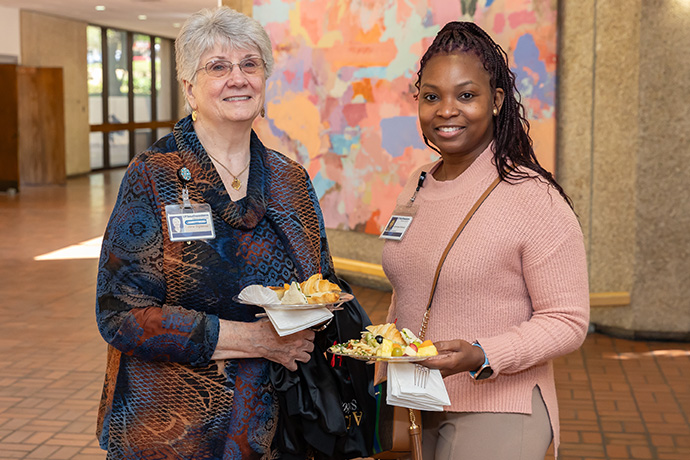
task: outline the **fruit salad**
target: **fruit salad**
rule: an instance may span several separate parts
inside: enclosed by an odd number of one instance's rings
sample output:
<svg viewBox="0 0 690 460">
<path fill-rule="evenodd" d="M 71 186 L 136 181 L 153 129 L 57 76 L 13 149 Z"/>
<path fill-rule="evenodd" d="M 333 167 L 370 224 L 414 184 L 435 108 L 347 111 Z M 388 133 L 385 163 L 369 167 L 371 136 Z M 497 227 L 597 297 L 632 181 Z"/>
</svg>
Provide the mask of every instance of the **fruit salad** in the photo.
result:
<svg viewBox="0 0 690 460">
<path fill-rule="evenodd" d="M 393 322 L 379 325 L 370 325 L 361 334 L 361 339 L 352 339 L 347 342 L 333 345 L 329 350 L 336 353 L 363 357 L 395 358 L 400 357 L 426 357 L 438 355 L 438 351 L 430 340 L 420 340 L 407 327 L 399 331 Z"/>
</svg>

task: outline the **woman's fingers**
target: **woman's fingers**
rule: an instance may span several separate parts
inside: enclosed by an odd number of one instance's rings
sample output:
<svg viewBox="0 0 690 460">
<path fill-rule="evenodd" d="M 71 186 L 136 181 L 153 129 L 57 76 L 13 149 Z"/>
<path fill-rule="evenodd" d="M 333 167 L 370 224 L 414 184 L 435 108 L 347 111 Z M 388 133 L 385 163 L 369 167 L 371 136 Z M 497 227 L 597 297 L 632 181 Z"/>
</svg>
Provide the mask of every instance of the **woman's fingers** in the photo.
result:
<svg viewBox="0 0 690 460">
<path fill-rule="evenodd" d="M 424 366 L 434 369 L 443 369 L 454 366 L 457 360 L 457 353 L 453 352 L 443 351 L 439 350 L 439 355 L 432 357 L 418 363 Z"/>
<path fill-rule="evenodd" d="M 449 341 L 439 341 L 434 343 L 435 346 L 439 352 L 439 353 L 444 352 L 450 352 L 461 351 L 463 347 L 462 346 L 464 341 L 460 340 L 451 340 Z"/>
<path fill-rule="evenodd" d="M 281 337 L 276 333 L 271 324 L 269 324 L 270 330 L 264 331 L 268 337 L 263 342 L 263 346 L 266 351 L 265 358 L 278 363 L 293 371 L 297 370 L 297 362 L 308 362 L 311 357 L 310 353 L 314 350 L 314 344 L 315 332 L 309 329 L 297 332 L 296 333 Z"/>
<path fill-rule="evenodd" d="M 439 353 L 437 356 L 431 357 L 419 363 L 427 367 L 440 370 L 443 377 L 466 371 L 475 369 L 472 356 L 468 352 L 472 351 L 472 345 L 463 340 L 453 340 L 449 341 L 441 341 L 434 343 Z"/>
</svg>

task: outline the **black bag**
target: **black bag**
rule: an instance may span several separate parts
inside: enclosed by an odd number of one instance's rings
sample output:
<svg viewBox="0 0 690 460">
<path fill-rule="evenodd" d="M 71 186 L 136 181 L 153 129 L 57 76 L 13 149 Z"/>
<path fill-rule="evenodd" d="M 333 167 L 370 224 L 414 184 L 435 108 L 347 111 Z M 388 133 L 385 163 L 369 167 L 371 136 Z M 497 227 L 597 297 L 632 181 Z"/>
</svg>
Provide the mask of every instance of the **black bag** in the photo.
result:
<svg viewBox="0 0 690 460">
<path fill-rule="evenodd" d="M 317 333 L 314 350 L 309 363 L 298 363 L 298 369 L 293 372 L 276 363 L 271 364 L 271 379 L 278 396 L 280 407 L 280 416 L 275 440 L 278 448 L 282 453 L 281 459 L 303 459 L 311 455 L 316 459 L 346 459 L 369 456 L 372 447 L 376 418 L 376 404 L 373 385 L 374 367 L 364 362 L 325 354 L 326 349 L 335 343 L 341 343 L 353 338 L 360 338 L 362 330 L 372 322 L 359 303 L 355 299 L 342 305 L 343 310 L 335 311 L 333 321 L 324 331 Z M 346 282 L 333 276 L 329 280 L 339 284 L 344 292 L 351 293 L 351 289 Z"/>
</svg>

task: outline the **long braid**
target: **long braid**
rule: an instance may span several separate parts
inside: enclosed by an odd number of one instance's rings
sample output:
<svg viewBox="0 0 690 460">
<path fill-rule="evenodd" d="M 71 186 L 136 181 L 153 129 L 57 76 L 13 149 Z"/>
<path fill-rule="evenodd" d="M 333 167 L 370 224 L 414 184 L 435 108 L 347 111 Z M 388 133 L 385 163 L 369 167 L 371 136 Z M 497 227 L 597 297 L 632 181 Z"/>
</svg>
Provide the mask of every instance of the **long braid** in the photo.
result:
<svg viewBox="0 0 690 460">
<path fill-rule="evenodd" d="M 532 139 L 529 134 L 530 124 L 526 117 L 525 110 L 519 99 L 520 95 L 516 85 L 516 75 L 509 69 L 507 53 L 482 29 L 474 23 L 457 21 L 446 24 L 436 37 L 421 59 L 415 86 L 418 89 L 414 99 L 418 99 L 422 74 L 429 59 L 439 54 L 464 53 L 474 53 L 479 57 L 490 76 L 491 89 L 502 88 L 505 96 L 503 104 L 498 116 L 494 117 L 494 158 L 499 175 L 503 179 L 523 180 L 531 177 L 526 173 L 508 166 L 523 166 L 532 170 L 547 180 L 560 194 L 573 209 L 572 202 L 563 189 L 556 181 L 552 174 L 543 168 L 538 161 L 534 152 Z M 425 143 L 434 150 L 440 152 L 424 137 Z"/>
</svg>

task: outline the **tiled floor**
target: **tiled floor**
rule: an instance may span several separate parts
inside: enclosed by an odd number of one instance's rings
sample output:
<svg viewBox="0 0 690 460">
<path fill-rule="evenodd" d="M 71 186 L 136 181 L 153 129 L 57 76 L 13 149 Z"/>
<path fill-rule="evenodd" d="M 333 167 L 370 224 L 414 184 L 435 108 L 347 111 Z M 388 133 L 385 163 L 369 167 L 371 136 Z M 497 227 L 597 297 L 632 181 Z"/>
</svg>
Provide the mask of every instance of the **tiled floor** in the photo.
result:
<svg viewBox="0 0 690 460">
<path fill-rule="evenodd" d="M 0 459 L 52 459 L 101 460 L 106 456 L 98 447 L 94 433 L 96 413 L 103 376 L 105 346 L 96 329 L 94 315 L 96 260 L 92 258 L 76 258 L 83 252 L 88 257 L 89 247 L 77 247 L 64 259 L 51 251 L 93 239 L 101 235 L 113 203 L 122 172 L 73 178 L 66 187 L 27 187 L 15 196 L 0 194 L 0 436 Z M 563 441 L 559 459 L 651 459 L 690 460 L 690 343 L 634 342 L 593 333 L 580 350 L 556 361 L 556 378 L 560 401 Z M 384 321 L 389 293 L 356 287 L 356 295 L 375 323 Z M 47 254 L 43 261 L 34 259 Z"/>
</svg>

